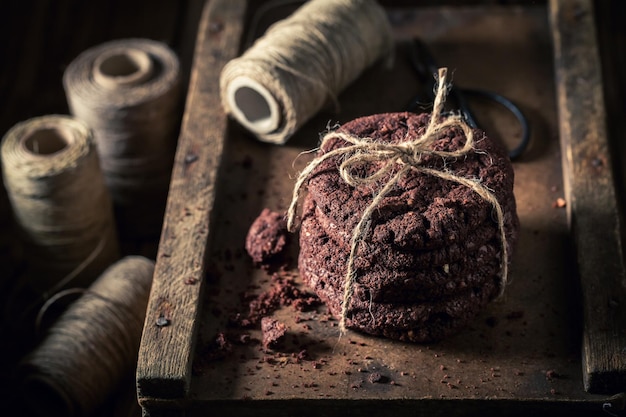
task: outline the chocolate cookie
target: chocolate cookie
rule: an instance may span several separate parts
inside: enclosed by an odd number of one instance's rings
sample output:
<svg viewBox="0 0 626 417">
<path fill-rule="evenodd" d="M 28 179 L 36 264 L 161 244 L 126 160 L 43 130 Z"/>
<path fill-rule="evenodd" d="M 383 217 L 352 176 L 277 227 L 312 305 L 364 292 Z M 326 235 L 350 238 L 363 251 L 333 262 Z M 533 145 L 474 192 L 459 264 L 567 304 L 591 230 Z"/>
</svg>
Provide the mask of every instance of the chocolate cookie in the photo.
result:
<svg viewBox="0 0 626 417">
<path fill-rule="evenodd" d="M 496 238 L 500 241 L 499 233 L 496 222 L 489 218 L 469 233 L 465 239 L 438 248 L 419 250 L 412 250 L 408 248 L 398 248 L 393 245 L 379 244 L 372 244 L 362 245 L 359 249 L 359 261 L 371 264 L 380 264 L 390 269 L 401 270 L 428 269 L 434 267 L 457 262 L 466 257 L 468 253 L 472 252 Z M 315 228 L 314 234 L 322 233 L 349 252 L 352 232 L 339 227 L 334 223 L 317 208 L 311 196 L 307 195 L 304 200 L 302 225 L 312 216 L 315 220 L 311 227 Z M 515 199 L 510 199 L 506 207 L 503 207 L 505 228 L 509 245 L 509 253 L 513 252 L 512 244 L 517 241 L 517 237 L 519 230 L 519 222 L 515 212 Z"/>
<path fill-rule="evenodd" d="M 466 325 L 497 295 L 499 277 L 492 277 L 478 287 L 471 287 L 453 296 L 433 301 L 426 301 L 414 303 L 381 303 L 369 300 L 364 300 L 357 296 L 352 296 L 346 320 L 346 327 L 367 333 L 399 340 L 423 343 L 438 341 L 457 332 Z M 300 272 L 303 281 L 313 289 L 336 317 L 340 317 L 342 313 L 343 287 L 339 288 L 329 284 L 332 274 L 323 269 L 303 267 Z"/>
<path fill-rule="evenodd" d="M 475 129 L 473 150 L 461 157 L 445 157 L 431 151 L 456 151 L 464 146 L 466 138 L 460 128 L 450 128 L 411 160 L 404 157 L 373 184 L 353 186 L 343 180 L 338 169 L 343 157 L 329 158 L 319 165 L 309 177 L 308 185 L 309 193 L 305 200 L 301 225 L 299 267 L 301 277 L 327 305 L 335 316 L 340 317 L 353 231 L 378 191 L 407 163 L 416 165 L 397 180 L 393 189 L 378 202 L 369 219 L 371 223 L 359 244 L 353 265 L 355 274 L 345 322 L 346 326 L 372 334 L 416 342 L 428 342 L 438 340 L 454 332 L 472 319 L 500 292 L 502 280 L 501 260 L 503 244 L 492 204 L 468 185 L 455 181 L 454 177 L 474 179 L 495 196 L 504 214 L 503 224 L 509 261 L 519 230 L 513 187 L 513 169 L 504 148 L 489 139 L 482 131 Z M 398 144 L 421 137 L 430 119 L 429 114 L 389 113 L 356 119 L 340 128 L 340 132 L 389 144 Z M 354 167 L 352 173 L 362 178 L 375 174 L 387 161 L 368 161 Z M 334 138 L 323 143 L 321 154 L 350 145 L 342 139 Z M 422 168 L 446 173 L 449 177 L 423 172 Z"/>
<path fill-rule="evenodd" d="M 371 243 L 383 243 L 406 249 L 431 249 L 449 245 L 462 241 L 491 215 L 492 206 L 472 189 L 456 182 L 410 169 L 407 174 L 400 178 L 395 187 L 377 206 L 372 216 L 372 233 L 370 239 Z M 352 187 L 342 179 L 337 168 L 341 161 L 338 157 L 328 159 L 313 172 L 308 182 L 308 190 L 319 209 L 326 216 L 339 228 L 350 235 L 373 196 L 402 165 L 397 166 L 376 185 Z M 445 171 L 457 176 L 480 179 L 482 185 L 492 190 L 501 204 L 506 205 L 513 197 L 513 171 L 505 150 L 479 130 L 474 130 L 475 140 L 474 150 L 461 158 L 455 160 L 447 159 L 425 152 L 421 157 L 420 166 Z M 422 135 L 430 118 L 428 114 L 417 115 L 410 113 L 392 113 L 375 115 L 352 120 L 337 131 L 388 143 L 398 143 L 416 138 Z M 450 151 L 460 149 L 466 141 L 460 129 L 450 129 L 448 133 L 436 141 L 432 149 L 440 151 Z M 344 141 L 338 138 L 329 141 L 320 152 L 326 152 L 349 145 Z M 381 164 L 371 163 L 356 170 L 358 174 L 365 176 L 380 168 Z"/>
<path fill-rule="evenodd" d="M 355 287 L 360 289 L 354 293 L 364 300 L 372 300 L 378 302 L 413 302 L 437 299 L 450 296 L 474 286 L 481 286 L 485 281 L 500 271 L 500 240 L 492 235 L 492 239 L 478 247 L 456 262 L 425 268 L 406 267 L 406 264 L 416 264 L 410 253 L 405 252 L 400 256 L 393 256 L 399 252 L 388 249 L 372 255 L 369 250 L 376 251 L 383 245 L 360 245 L 363 250 L 358 252 L 354 264 L 356 277 Z M 328 271 L 328 284 L 342 289 L 347 269 L 347 254 L 350 250 L 341 247 L 325 234 L 313 217 L 303 219 L 300 237 L 301 267 L 315 270 L 324 269 Z M 386 264 L 399 263 L 400 259 L 406 262 L 398 268 L 388 268 Z"/>
</svg>

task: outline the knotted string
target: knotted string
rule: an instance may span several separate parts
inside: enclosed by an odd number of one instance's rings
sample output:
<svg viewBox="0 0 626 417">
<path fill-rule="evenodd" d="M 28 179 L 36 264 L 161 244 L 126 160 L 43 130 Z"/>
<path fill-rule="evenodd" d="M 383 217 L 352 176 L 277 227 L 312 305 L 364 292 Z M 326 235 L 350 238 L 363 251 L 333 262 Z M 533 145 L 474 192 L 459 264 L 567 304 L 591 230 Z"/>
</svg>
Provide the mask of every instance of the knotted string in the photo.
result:
<svg viewBox="0 0 626 417">
<path fill-rule="evenodd" d="M 422 155 L 434 155 L 443 158 L 456 158 L 466 155 L 474 149 L 474 136 L 472 128 L 467 125 L 461 116 L 455 114 L 442 119 L 444 103 L 448 90 L 446 83 L 447 68 L 440 68 L 438 74 L 438 84 L 431 117 L 424 134 L 414 140 L 396 144 L 382 143 L 368 137 L 361 137 L 339 132 L 330 132 L 322 139 L 321 150 L 329 140 L 337 138 L 346 141 L 352 145 L 333 150 L 317 157 L 301 172 L 295 184 L 289 209 L 287 214 L 288 230 L 293 232 L 298 202 L 303 185 L 318 166 L 328 159 L 338 156 L 348 156 L 339 167 L 340 175 L 347 184 L 354 187 L 373 184 L 388 174 L 397 165 L 401 166 L 400 170 L 391 177 L 373 199 L 364 211 L 352 234 L 350 252 L 345 280 L 340 323 L 340 330 L 345 333 L 349 305 L 353 294 L 353 285 L 356 279 L 354 263 L 359 245 L 364 238 L 370 226 L 372 213 L 378 205 L 393 188 L 401 177 L 411 170 L 458 183 L 471 189 L 492 205 L 496 213 L 502 247 L 500 297 L 503 293 L 508 279 L 508 259 L 503 210 L 494 193 L 476 179 L 459 176 L 446 170 L 440 170 L 422 166 Z M 442 134 L 453 128 L 460 128 L 466 137 L 464 147 L 453 151 L 441 151 L 432 149 L 432 145 L 440 138 Z M 370 175 L 360 176 L 355 174 L 357 168 L 373 163 L 382 163 L 382 166 Z"/>
</svg>

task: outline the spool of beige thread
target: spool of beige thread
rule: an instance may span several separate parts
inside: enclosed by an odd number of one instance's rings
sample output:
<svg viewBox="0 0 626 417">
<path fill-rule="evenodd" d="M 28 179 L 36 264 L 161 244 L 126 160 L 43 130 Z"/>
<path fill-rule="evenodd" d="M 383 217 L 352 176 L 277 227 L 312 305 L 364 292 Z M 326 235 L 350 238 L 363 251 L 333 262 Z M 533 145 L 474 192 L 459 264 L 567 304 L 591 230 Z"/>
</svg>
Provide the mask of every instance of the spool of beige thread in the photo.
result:
<svg viewBox="0 0 626 417">
<path fill-rule="evenodd" d="M 391 28 L 384 10 L 375 0 L 312 0 L 301 6 L 291 17 L 276 23 L 241 56 L 229 62 L 221 73 L 220 86 L 222 103 L 225 111 L 262 141 L 278 144 L 283 144 L 307 121 L 329 102 L 336 102 L 340 92 L 360 75 L 362 71 L 383 56 L 389 54 L 393 45 Z"/>
<path fill-rule="evenodd" d="M 120 234 L 133 238 L 153 237 L 159 235 L 169 183 L 181 113 L 180 66 L 176 55 L 166 44 L 148 39 L 122 39 L 101 44 L 85 51 L 70 63 L 64 74 L 63 81 L 70 112 L 93 129 L 106 182 L 113 199 Z"/>
<path fill-rule="evenodd" d="M 0 275 L 0 295 L 0 303 L 2 305 L 6 295 L 6 288 L 8 288 L 13 280 L 17 267 L 19 259 L 19 243 L 15 237 L 15 230 L 9 201 L 1 179 L 2 177 L 0 172 L 0 265 L 2 265 L 2 272 Z"/>
<path fill-rule="evenodd" d="M 120 257 L 110 197 L 103 180 L 92 134 L 85 124 L 69 116 L 49 115 L 31 119 L 17 124 L 7 132 L 2 141 L 1 152 L 3 179 L 24 245 L 24 257 L 28 264 L 28 285 L 40 294 L 58 290 L 66 285 L 88 286 L 109 265 Z"/>
<path fill-rule="evenodd" d="M 141 256 L 128 256 L 109 267 L 85 293 L 66 310 L 50 329 L 45 338 L 23 362 L 20 369 L 22 391 L 27 405 L 39 416 L 88 416 L 110 396 L 122 378 L 133 371 L 136 363 L 155 262 Z"/>
</svg>

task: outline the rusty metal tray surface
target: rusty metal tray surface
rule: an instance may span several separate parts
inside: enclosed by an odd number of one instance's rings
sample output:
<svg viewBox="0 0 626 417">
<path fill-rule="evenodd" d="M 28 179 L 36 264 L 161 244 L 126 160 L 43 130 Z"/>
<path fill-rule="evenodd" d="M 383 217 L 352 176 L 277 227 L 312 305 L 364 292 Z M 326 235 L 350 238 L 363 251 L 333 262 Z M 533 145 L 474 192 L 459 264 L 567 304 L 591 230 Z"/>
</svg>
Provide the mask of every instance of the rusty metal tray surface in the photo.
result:
<svg viewBox="0 0 626 417">
<path fill-rule="evenodd" d="M 229 413 L 236 415 L 369 415 L 376 413 L 407 415 L 506 415 L 567 412 L 573 415 L 602 415 L 623 411 L 624 398 L 621 392 L 591 394 L 585 388 L 581 352 L 584 310 L 567 208 L 554 203 L 560 198 L 569 198 L 563 179 L 563 152 L 559 127 L 559 103 L 550 12 L 556 5 L 388 8 L 397 43 L 395 61 L 391 69 L 378 62 L 340 95 L 340 112 L 322 111 L 282 147 L 258 142 L 235 123 L 226 119 L 219 104 L 217 82 L 222 65 L 239 53 L 240 41 L 245 34 L 245 1 L 210 1 L 202 18 L 185 117 L 181 134 L 138 365 L 137 378 L 139 400 L 146 415 Z M 513 262 L 511 282 L 502 301 L 492 303 L 469 327 L 443 342 L 429 345 L 406 344 L 351 332 L 340 338 L 337 324 L 322 307 L 300 313 L 287 305 L 272 314 L 290 328 L 284 349 L 267 352 L 257 343 L 235 343 L 219 353 L 214 340 L 222 332 L 261 340 L 260 329 L 230 330 L 228 320 L 237 311 L 247 311 L 241 294 L 258 294 L 272 286 L 269 272 L 254 268 L 243 247 L 248 227 L 264 207 L 279 211 L 287 209 L 296 173 L 313 157 L 300 152 L 314 148 L 326 126 L 370 114 L 402 110 L 421 87 L 407 62 L 406 45 L 415 36 L 430 45 L 439 62 L 453 70 L 455 85 L 497 91 L 519 104 L 533 126 L 530 145 L 523 157 L 515 161 L 515 192 L 522 231 Z M 492 104 L 476 100 L 471 103 L 486 131 L 509 145 L 520 139 L 521 129 L 513 117 Z M 299 283 L 294 264 L 289 274 Z M 383 377 L 377 383 L 370 382 L 373 374 Z"/>
</svg>

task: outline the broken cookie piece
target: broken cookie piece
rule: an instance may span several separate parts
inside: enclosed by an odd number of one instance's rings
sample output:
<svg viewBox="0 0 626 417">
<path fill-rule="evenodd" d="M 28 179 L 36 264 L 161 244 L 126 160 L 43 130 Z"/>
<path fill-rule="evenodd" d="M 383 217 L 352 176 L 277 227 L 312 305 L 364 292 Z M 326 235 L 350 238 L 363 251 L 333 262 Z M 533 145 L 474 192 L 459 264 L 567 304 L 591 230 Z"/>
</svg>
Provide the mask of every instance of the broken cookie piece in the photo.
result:
<svg viewBox="0 0 626 417">
<path fill-rule="evenodd" d="M 246 251 L 256 265 L 268 267 L 279 261 L 284 250 L 289 242 L 289 238 L 286 221 L 283 213 L 274 212 L 265 207 L 251 226 L 248 232 L 245 244 Z"/>
<path fill-rule="evenodd" d="M 270 317 L 263 317 L 261 321 L 262 339 L 263 350 L 269 350 L 274 347 L 278 346 L 283 339 L 287 331 L 287 326 L 283 323 L 277 320 Z"/>
</svg>

